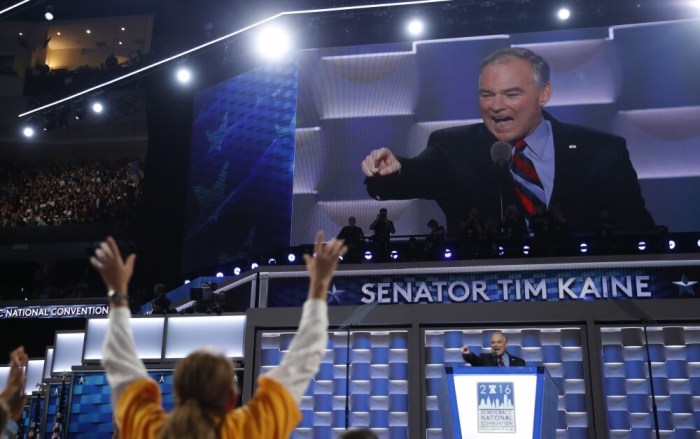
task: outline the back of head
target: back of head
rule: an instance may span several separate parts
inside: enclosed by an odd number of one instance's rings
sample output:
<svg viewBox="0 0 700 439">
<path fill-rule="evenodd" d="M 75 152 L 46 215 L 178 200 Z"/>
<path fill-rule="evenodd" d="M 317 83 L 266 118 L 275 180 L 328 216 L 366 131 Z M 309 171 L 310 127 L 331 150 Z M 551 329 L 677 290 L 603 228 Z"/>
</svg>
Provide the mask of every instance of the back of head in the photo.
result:
<svg viewBox="0 0 700 439">
<path fill-rule="evenodd" d="M 191 438 L 214 439 L 218 437 L 218 428 L 220 420 L 232 406 L 232 402 L 236 399 L 234 384 L 234 370 L 231 361 L 219 353 L 206 350 L 199 350 L 191 354 L 177 365 L 174 376 L 174 389 L 176 406 L 169 416 L 163 428 L 161 437 L 170 439 L 183 438 Z"/>
</svg>

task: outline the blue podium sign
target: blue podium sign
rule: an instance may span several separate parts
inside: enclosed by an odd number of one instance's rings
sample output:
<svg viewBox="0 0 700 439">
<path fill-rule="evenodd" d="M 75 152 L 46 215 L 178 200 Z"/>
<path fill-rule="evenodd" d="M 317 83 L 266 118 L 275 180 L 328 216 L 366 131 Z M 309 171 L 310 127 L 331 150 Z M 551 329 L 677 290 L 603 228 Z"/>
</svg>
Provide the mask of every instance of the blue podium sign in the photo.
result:
<svg viewBox="0 0 700 439">
<path fill-rule="evenodd" d="M 444 437 L 459 439 L 486 438 L 490 439 L 513 438 L 554 439 L 556 434 L 556 416 L 558 392 L 550 375 L 543 367 L 504 368 L 500 367 L 446 367 L 439 394 L 438 403 L 440 407 Z"/>
</svg>

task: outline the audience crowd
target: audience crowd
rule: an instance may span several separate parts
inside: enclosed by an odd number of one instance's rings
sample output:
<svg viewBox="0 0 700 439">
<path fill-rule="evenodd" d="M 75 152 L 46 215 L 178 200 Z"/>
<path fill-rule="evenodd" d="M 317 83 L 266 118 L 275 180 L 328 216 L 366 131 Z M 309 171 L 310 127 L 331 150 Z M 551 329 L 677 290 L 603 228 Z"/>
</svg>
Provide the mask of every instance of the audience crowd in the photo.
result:
<svg viewBox="0 0 700 439">
<path fill-rule="evenodd" d="M 109 161 L 46 163 L 17 163 L 5 162 L 0 165 L 0 227 L 4 228 L 111 222 L 128 220 L 140 193 L 140 184 L 143 177 L 142 164 L 137 161 L 124 160 Z"/>
</svg>

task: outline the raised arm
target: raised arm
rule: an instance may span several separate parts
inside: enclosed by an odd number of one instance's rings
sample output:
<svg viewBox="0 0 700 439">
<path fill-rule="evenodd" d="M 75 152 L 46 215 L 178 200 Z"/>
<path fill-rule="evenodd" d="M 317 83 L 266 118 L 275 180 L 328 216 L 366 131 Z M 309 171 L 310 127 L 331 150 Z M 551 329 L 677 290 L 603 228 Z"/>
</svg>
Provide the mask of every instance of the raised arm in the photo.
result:
<svg viewBox="0 0 700 439">
<path fill-rule="evenodd" d="M 340 256 L 348 250 L 341 241 L 333 239 L 324 246 L 322 242 L 324 233 L 319 232 L 316 237 L 314 249 L 315 256 L 303 255 L 309 275 L 309 285 L 308 298 L 304 305 L 298 331 L 291 343 L 289 350 L 282 360 L 280 365 L 269 372 L 267 376 L 282 384 L 288 391 L 294 400 L 298 403 L 308 386 L 309 381 L 317 372 L 327 344 L 328 334 L 327 293 Z"/>
<path fill-rule="evenodd" d="M 24 392 L 26 381 L 25 368 L 28 362 L 28 358 L 22 345 L 10 353 L 10 370 L 6 384 L 0 395 L 0 422 L 0 436 L 5 437 L 4 434 L 9 433 L 17 434 L 17 426 L 16 421 L 20 419 L 25 405 L 26 396 Z"/>
<path fill-rule="evenodd" d="M 108 331 L 103 346 L 103 356 L 102 363 L 107 375 L 108 381 L 112 389 L 112 403 L 115 404 L 126 385 L 136 380 L 148 377 L 145 366 L 137 355 L 129 320 L 131 315 L 128 305 L 128 284 L 133 272 L 136 257 L 133 253 L 127 257 L 125 262 L 113 237 L 108 237 L 96 250 L 90 261 L 93 266 L 100 274 L 106 286 L 110 300 L 110 310 Z"/>
</svg>

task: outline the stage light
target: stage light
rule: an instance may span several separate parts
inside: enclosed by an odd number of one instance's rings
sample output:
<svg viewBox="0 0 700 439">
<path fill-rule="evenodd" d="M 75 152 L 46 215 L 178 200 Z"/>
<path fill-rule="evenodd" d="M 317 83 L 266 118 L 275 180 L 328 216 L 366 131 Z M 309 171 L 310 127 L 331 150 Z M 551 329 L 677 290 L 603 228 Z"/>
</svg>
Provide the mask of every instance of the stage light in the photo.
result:
<svg viewBox="0 0 700 439">
<path fill-rule="evenodd" d="M 396 250 L 392 250 L 390 254 L 390 258 L 393 260 L 397 260 L 399 256 L 398 251 Z"/>
<path fill-rule="evenodd" d="M 425 27 L 423 21 L 416 19 L 411 19 L 408 23 L 406 27 L 408 34 L 415 37 L 423 34 Z"/>
<path fill-rule="evenodd" d="M 646 242 L 644 241 L 639 241 L 637 245 L 637 247 L 639 251 L 643 251 L 646 250 L 647 246 Z"/>
<path fill-rule="evenodd" d="M 185 281 L 184 279 L 184 285 L 186 285 L 190 283 L 190 280 L 186 279 Z"/>
<path fill-rule="evenodd" d="M 260 265 L 255 262 L 254 261 L 251 265 L 251 269 L 253 270 L 259 267 L 259 266 Z"/>
<path fill-rule="evenodd" d="M 33 128 L 29 126 L 25 126 L 22 131 L 22 133 L 26 138 L 30 138 L 34 136 L 35 132 Z"/>
<path fill-rule="evenodd" d="M 269 258 L 268 261 L 268 265 L 276 265 L 277 263 L 276 259 L 274 258 Z"/>
<path fill-rule="evenodd" d="M 567 8 L 560 8 L 557 13 L 558 18 L 563 21 L 564 21 L 569 19 L 571 15 L 571 11 Z"/>
<path fill-rule="evenodd" d="M 51 5 L 50 5 L 46 8 L 44 16 L 47 21 L 52 21 L 54 18 L 54 7 Z"/>
<path fill-rule="evenodd" d="M 373 255 L 371 251 L 366 251 L 364 255 L 364 259 L 368 261 L 371 261 L 373 257 Z M 700 245 L 700 240 L 699 243 Z"/>
<path fill-rule="evenodd" d="M 223 272 L 217 272 L 216 275 L 217 278 L 221 278 L 225 276 L 224 275 Z"/>
<path fill-rule="evenodd" d="M 700 239 L 698 239 L 697 243 L 697 247 L 699 247 L 700 249 Z"/>
<path fill-rule="evenodd" d="M 241 274 L 241 268 L 239 267 L 235 267 L 233 271 L 234 275 L 236 275 L 237 276 Z"/>
<path fill-rule="evenodd" d="M 523 248 L 523 254 L 525 255 L 529 255 L 531 249 L 529 245 L 524 245 Z"/>
<path fill-rule="evenodd" d="M 90 29 L 86 29 L 86 34 L 91 34 L 91 30 Z"/>
<path fill-rule="evenodd" d="M 103 104 L 99 102 L 94 102 L 91 107 L 92 111 L 97 114 L 101 114 L 103 112 L 104 108 Z"/>
<path fill-rule="evenodd" d="M 588 244 L 584 242 L 585 243 L 581 243 L 579 247 L 581 253 L 587 253 L 588 249 Z"/>
<path fill-rule="evenodd" d="M 182 67 L 177 70 L 176 75 L 177 80 L 182 84 L 186 84 L 190 82 L 191 80 L 191 73 L 189 69 Z"/>
<path fill-rule="evenodd" d="M 446 248 L 443 255 L 445 259 L 451 259 L 453 255 L 453 254 L 451 250 L 452 249 Z"/>
<path fill-rule="evenodd" d="M 291 47 L 290 36 L 282 29 L 275 26 L 271 26 L 261 31 L 257 37 L 257 46 L 263 58 L 270 60 L 276 60 L 281 58 L 288 53 Z"/>
<path fill-rule="evenodd" d="M 288 262 L 293 263 L 296 261 L 296 257 L 294 253 L 289 253 L 287 257 Z"/>
<path fill-rule="evenodd" d="M 668 246 L 669 250 L 674 250 L 676 247 L 676 242 L 673 240 L 669 240 L 668 242 Z"/>
<path fill-rule="evenodd" d="M 505 250 L 503 246 L 498 246 L 497 248 L 498 252 L 498 256 L 504 256 L 505 252 Z"/>
</svg>

